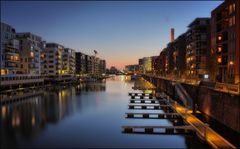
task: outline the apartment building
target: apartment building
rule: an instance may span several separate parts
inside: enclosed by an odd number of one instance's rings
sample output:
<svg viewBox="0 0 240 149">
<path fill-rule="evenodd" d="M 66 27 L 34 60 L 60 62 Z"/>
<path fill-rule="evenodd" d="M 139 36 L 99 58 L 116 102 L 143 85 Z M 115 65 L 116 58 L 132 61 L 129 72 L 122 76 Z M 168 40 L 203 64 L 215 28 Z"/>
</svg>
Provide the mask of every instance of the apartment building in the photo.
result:
<svg viewBox="0 0 240 149">
<path fill-rule="evenodd" d="M 220 5 L 212 11 L 211 16 L 211 47 L 214 54 L 216 54 L 216 59 L 217 63 L 216 68 L 217 68 L 216 81 L 220 82 L 231 83 L 239 83 L 240 79 L 239 70 L 240 72 L 240 64 L 239 66 L 240 61 L 239 56 L 240 58 L 240 21 L 239 23 L 240 17 L 240 1 L 238 0 L 226 0 Z"/>
<path fill-rule="evenodd" d="M 191 79 L 208 79 L 209 75 L 209 71 L 207 67 L 208 59 L 208 58 L 210 54 L 210 18 L 196 18 L 194 21 L 189 24 L 187 34 L 186 45 L 187 43 L 186 52 L 186 59 L 187 73 L 187 77 Z"/>
<path fill-rule="evenodd" d="M 41 37 L 32 33 L 28 32 L 24 33 L 18 33 L 17 32 L 16 37 L 19 41 L 20 59 L 20 69 L 23 74 L 38 75 L 42 74 L 41 73 L 41 63 L 40 56 L 42 49 L 43 51 L 42 39 Z"/>
<path fill-rule="evenodd" d="M 63 52 L 62 58 L 63 62 L 63 70 L 64 74 L 73 74 L 71 75 L 75 74 L 75 62 L 76 64 L 75 57 L 75 51 L 74 49 L 66 48 L 65 48 Z"/>
<path fill-rule="evenodd" d="M 17 74 L 19 71 L 19 64 L 20 60 L 19 55 L 19 41 L 15 39 L 16 37 L 16 33 L 15 29 L 11 26 L 5 23 L 2 23 L 1 21 L 1 44 L 0 55 L 0 59 L 1 75 L 10 75 Z"/>
<path fill-rule="evenodd" d="M 61 45 L 57 43 L 46 43 L 46 48 L 44 50 L 44 70 L 43 75 L 48 76 L 55 76 L 64 75 L 65 73 L 64 69 L 63 68 L 63 60 L 64 46 Z"/>
</svg>

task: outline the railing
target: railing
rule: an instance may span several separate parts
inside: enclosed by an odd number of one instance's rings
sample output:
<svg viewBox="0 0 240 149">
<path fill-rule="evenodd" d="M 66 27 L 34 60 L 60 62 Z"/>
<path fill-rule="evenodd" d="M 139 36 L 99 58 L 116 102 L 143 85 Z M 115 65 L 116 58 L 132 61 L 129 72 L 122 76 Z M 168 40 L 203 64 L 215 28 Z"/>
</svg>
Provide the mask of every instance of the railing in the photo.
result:
<svg viewBox="0 0 240 149">
<path fill-rule="evenodd" d="M 20 84 L 33 83 L 38 82 L 42 82 L 44 81 L 42 77 L 43 76 L 38 75 L 34 76 L 26 75 L 15 75 L 11 76 L 1 76 L 1 80 L 0 84 L 1 86 L 8 85 Z"/>
<path fill-rule="evenodd" d="M 215 86 L 215 89 L 221 91 L 230 93 L 239 94 L 240 92 L 240 84 L 235 84 L 221 83 L 217 82 Z"/>
<path fill-rule="evenodd" d="M 237 84 L 222 83 L 216 82 L 216 85 L 214 87 L 210 87 L 215 90 L 229 93 L 234 94 L 240 94 L 240 85 L 239 83 Z M 153 77 L 167 80 L 176 81 L 176 82 L 189 84 L 197 86 L 200 85 L 201 81 L 196 79 L 180 79 L 172 77 L 165 77 L 154 74 L 139 74 L 141 75 L 145 75 L 149 77 Z"/>
</svg>

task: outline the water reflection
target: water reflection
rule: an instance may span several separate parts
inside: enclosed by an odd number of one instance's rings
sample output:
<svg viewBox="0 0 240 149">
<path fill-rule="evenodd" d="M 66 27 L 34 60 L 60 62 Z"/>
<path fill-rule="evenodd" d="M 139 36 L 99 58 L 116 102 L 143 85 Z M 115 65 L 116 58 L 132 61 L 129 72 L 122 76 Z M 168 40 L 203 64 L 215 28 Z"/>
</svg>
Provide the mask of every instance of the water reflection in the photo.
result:
<svg viewBox="0 0 240 149">
<path fill-rule="evenodd" d="M 171 121 L 165 120 L 134 120 L 132 121 L 124 118 L 127 107 L 129 101 L 128 92 L 133 92 L 131 89 L 134 83 L 129 77 L 123 76 L 109 78 L 107 81 L 83 84 L 73 87 L 55 87 L 50 89 L 46 89 L 43 94 L 34 96 L 24 100 L 7 104 L 1 106 L 0 115 L 1 148 L 20 147 L 31 147 L 29 148 L 38 147 L 176 147 L 180 147 L 182 148 L 192 146 L 194 144 L 203 147 L 197 140 L 191 137 L 180 136 L 167 136 L 131 135 L 121 134 L 121 126 L 124 124 L 135 124 L 142 125 L 146 124 L 155 125 L 173 125 Z"/>
</svg>

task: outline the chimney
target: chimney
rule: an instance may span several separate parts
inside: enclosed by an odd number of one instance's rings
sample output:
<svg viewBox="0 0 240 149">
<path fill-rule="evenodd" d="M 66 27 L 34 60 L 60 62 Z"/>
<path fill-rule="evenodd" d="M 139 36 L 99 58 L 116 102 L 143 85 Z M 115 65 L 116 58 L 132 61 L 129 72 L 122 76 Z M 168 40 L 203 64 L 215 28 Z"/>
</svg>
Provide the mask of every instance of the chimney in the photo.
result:
<svg viewBox="0 0 240 149">
<path fill-rule="evenodd" d="M 175 41 L 174 40 L 174 28 L 171 28 L 171 42 Z"/>
</svg>

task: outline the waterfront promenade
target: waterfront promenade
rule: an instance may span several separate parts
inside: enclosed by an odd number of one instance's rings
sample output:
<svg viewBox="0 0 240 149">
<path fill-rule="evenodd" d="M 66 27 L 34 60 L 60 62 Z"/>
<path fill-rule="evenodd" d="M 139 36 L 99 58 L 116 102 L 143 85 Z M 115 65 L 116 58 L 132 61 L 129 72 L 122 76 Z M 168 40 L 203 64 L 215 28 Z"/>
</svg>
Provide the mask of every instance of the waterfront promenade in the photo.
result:
<svg viewBox="0 0 240 149">
<path fill-rule="evenodd" d="M 200 139 L 204 140 L 210 144 L 213 148 L 237 148 L 229 142 L 216 132 L 212 129 L 206 124 L 201 121 L 193 115 L 192 115 L 190 110 L 180 105 L 176 102 L 165 95 L 166 96 L 161 96 L 162 98 L 166 98 L 170 100 L 172 104 L 171 104 L 172 106 L 175 110 L 178 113 L 195 129 L 196 133 Z"/>
</svg>

